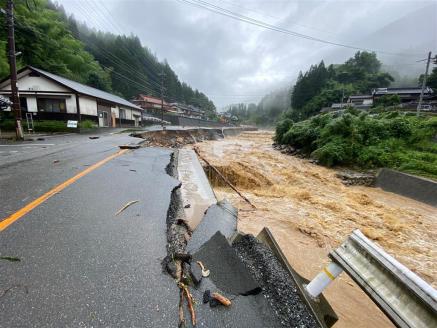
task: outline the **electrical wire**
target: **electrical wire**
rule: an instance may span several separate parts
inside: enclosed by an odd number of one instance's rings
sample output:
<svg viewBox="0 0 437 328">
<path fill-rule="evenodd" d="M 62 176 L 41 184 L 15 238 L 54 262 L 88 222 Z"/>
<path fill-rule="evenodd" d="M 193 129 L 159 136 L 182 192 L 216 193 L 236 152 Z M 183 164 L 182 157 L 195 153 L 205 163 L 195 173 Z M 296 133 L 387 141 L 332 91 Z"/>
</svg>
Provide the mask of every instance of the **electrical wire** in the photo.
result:
<svg viewBox="0 0 437 328">
<path fill-rule="evenodd" d="M 416 56 L 420 56 L 424 54 L 403 54 L 387 52 L 382 50 L 377 50 L 346 44 L 328 40 L 323 39 L 300 33 L 270 24 L 235 12 L 229 10 L 202 0 L 177 0 L 177 1 L 189 4 L 209 11 L 229 18 L 274 31 L 295 37 L 301 38 L 322 43 L 356 50 L 379 53 L 386 55 L 409 57 Z"/>
</svg>

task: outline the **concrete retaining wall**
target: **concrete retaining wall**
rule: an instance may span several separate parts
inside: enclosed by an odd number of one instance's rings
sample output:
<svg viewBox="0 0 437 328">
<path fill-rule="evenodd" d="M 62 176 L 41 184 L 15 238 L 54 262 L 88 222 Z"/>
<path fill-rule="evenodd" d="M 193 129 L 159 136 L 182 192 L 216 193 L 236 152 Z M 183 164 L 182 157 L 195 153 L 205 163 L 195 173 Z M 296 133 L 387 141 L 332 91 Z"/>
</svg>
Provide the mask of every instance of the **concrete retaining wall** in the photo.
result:
<svg viewBox="0 0 437 328">
<path fill-rule="evenodd" d="M 376 186 L 382 188 L 383 190 L 393 192 L 437 207 L 437 182 L 428 179 L 415 176 L 389 169 L 384 168 L 379 171 L 376 178 Z"/>
</svg>

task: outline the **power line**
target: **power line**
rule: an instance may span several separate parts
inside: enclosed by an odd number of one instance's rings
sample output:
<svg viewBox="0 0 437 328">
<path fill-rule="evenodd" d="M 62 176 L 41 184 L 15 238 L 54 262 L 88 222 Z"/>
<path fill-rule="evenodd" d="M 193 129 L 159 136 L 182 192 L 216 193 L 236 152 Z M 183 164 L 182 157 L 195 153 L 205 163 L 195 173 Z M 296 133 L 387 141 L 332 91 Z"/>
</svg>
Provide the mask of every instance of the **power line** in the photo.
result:
<svg viewBox="0 0 437 328">
<path fill-rule="evenodd" d="M 150 87 L 149 92 L 152 90 L 156 93 L 155 88 L 157 89 L 161 86 L 159 84 L 149 77 L 140 73 L 137 68 L 131 66 L 126 63 L 120 58 L 102 47 L 99 47 L 95 45 L 91 45 L 97 50 L 100 50 L 100 55 L 105 58 L 111 63 L 128 72 L 141 81 Z M 80 6 L 80 11 L 84 12 L 86 17 L 90 18 L 87 12 L 84 8 Z M 99 24 L 98 24 L 101 29 L 103 27 Z M 90 43 L 87 45 L 91 47 Z"/>
<path fill-rule="evenodd" d="M 405 54 L 393 53 L 380 50 L 374 50 L 366 48 L 341 43 L 323 39 L 300 33 L 270 24 L 235 12 L 229 10 L 202 0 L 177 0 L 209 11 L 232 19 L 244 22 L 249 24 L 296 37 L 318 42 L 342 47 L 357 50 L 380 53 L 381 54 L 396 56 L 405 56 L 410 57 L 414 55 L 412 54 L 410 55 Z M 416 56 L 421 54 L 413 54 Z"/>
<path fill-rule="evenodd" d="M 113 18 L 114 19 L 108 19 L 107 16 L 102 14 L 99 7 L 96 2 L 90 2 L 94 5 L 93 6 L 92 10 L 94 14 L 99 15 L 104 21 L 110 25 L 111 25 L 120 33 L 120 37 L 125 35 L 125 34 L 120 27 L 119 29 L 118 23 L 116 26 L 117 19 L 113 17 L 113 16 L 109 11 L 104 5 L 104 3 L 101 3 L 103 7 L 106 11 L 108 15 L 109 16 Z M 151 66 L 145 65 L 143 66 L 152 77 L 151 79 L 155 82 L 158 87 L 159 85 L 159 80 L 158 78 L 159 74 L 158 69 L 154 66 L 158 63 L 151 62 L 147 57 L 144 57 L 145 61 L 149 63 L 150 65 Z M 135 56 L 134 52 L 128 47 L 122 49 L 122 50 L 126 50 L 131 54 L 129 55 Z M 90 8 L 91 10 L 91 5 Z"/>
</svg>

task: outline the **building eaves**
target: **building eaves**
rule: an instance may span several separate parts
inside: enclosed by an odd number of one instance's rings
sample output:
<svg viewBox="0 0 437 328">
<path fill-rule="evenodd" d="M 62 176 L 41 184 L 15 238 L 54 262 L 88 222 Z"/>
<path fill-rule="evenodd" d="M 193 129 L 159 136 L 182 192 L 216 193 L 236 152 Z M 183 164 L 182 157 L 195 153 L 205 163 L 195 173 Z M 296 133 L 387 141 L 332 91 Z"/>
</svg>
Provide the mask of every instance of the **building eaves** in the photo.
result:
<svg viewBox="0 0 437 328">
<path fill-rule="evenodd" d="M 28 66 L 26 67 L 60 84 L 65 86 L 70 89 L 80 94 L 97 98 L 123 106 L 139 110 L 143 109 L 134 104 L 120 97 L 104 91 L 82 84 L 43 70 L 32 66 Z"/>
</svg>

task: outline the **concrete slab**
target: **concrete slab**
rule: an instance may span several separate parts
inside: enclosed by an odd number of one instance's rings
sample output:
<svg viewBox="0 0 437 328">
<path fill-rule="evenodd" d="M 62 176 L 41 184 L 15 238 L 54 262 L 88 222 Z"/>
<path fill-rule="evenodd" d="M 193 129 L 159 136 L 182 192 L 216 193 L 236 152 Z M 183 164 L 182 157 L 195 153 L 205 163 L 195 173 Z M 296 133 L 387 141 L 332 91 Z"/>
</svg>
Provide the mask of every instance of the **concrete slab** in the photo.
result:
<svg viewBox="0 0 437 328">
<path fill-rule="evenodd" d="M 181 196 L 184 207 L 185 217 L 187 223 L 192 230 L 194 230 L 200 222 L 208 208 L 217 202 L 215 195 L 211 187 L 204 171 L 194 151 L 190 149 L 179 149 L 177 169 L 178 173 L 178 177 L 182 184 L 181 189 Z"/>
<path fill-rule="evenodd" d="M 234 295 L 227 293 L 221 290 L 213 283 L 211 279 L 203 278 L 200 287 L 189 289 L 196 302 L 196 314 L 198 323 L 196 327 L 206 327 L 215 328 L 232 327 L 271 328 L 284 327 L 275 315 L 264 294 L 250 295 L 248 296 Z M 225 307 L 220 305 L 212 308 L 208 303 L 204 304 L 202 302 L 204 291 L 208 289 L 212 292 L 218 292 L 230 299 L 232 303 L 230 307 Z M 186 327 L 192 327 L 188 314 L 188 308 L 184 310 L 187 321 Z"/>
<path fill-rule="evenodd" d="M 249 295 L 258 294 L 261 290 L 259 286 L 254 280 L 243 263 L 238 257 L 235 251 L 231 246 L 225 236 L 218 231 L 214 236 L 201 247 L 193 256 L 193 262 L 200 261 L 205 265 L 206 269 L 210 270 L 210 279 L 222 290 L 235 295 Z"/>
<path fill-rule="evenodd" d="M 187 251 L 191 253 L 195 252 L 198 249 L 205 243 L 219 230 L 228 240 L 237 230 L 237 209 L 230 204 L 227 200 L 223 200 L 209 207 L 201 222 L 193 233 L 187 245 Z"/>
</svg>

